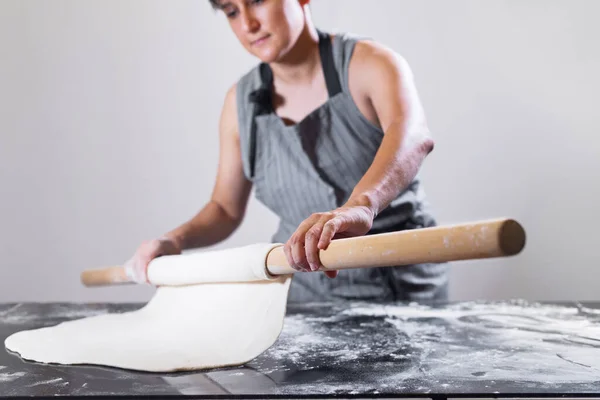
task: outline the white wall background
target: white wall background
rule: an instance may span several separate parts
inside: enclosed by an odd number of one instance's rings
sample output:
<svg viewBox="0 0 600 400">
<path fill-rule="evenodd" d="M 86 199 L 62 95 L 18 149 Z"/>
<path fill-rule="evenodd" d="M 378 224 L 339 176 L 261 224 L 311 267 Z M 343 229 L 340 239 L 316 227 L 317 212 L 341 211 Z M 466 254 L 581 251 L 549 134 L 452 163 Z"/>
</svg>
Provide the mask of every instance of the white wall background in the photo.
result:
<svg viewBox="0 0 600 400">
<path fill-rule="evenodd" d="M 239 47 L 222 16 L 213 13 L 205 0 L 0 0 L 0 301 L 136 301 L 149 299 L 151 287 L 87 289 L 79 285 L 80 270 L 120 263 L 129 257 L 141 241 L 161 234 L 192 216 L 210 196 L 217 163 L 217 123 L 224 94 L 229 85 L 256 62 Z M 598 108 L 600 57 L 600 30 L 595 17 L 600 11 L 599 0 L 325 0 L 312 2 L 316 21 L 321 28 L 364 34 L 386 43 L 405 56 L 411 64 L 438 143 L 423 169 L 427 190 L 441 224 L 502 216 L 520 219 L 528 231 L 527 248 L 518 258 L 455 263 L 452 274 L 451 299 L 599 300 L 600 264 L 597 200 L 600 188 L 600 114 Z M 275 217 L 253 199 L 246 221 L 236 234 L 218 247 L 236 246 L 269 239 L 276 225 Z"/>
</svg>

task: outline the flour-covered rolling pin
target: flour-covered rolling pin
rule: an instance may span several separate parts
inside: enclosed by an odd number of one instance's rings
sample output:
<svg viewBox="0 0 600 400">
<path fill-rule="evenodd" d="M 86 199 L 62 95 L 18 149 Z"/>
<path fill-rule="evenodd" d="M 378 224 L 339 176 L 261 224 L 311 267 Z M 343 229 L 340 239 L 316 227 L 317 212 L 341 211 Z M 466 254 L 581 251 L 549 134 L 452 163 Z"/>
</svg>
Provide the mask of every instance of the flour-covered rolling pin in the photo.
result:
<svg viewBox="0 0 600 400">
<path fill-rule="evenodd" d="M 333 240 L 327 250 L 320 250 L 320 258 L 325 270 L 339 270 L 359 268 L 388 267 L 425 263 L 434 263 L 513 256 L 521 252 L 525 245 L 526 237 L 523 227 L 515 219 L 502 218 L 497 219 L 408 230 Z M 148 278 L 151 284 L 159 286 L 228 282 L 245 282 L 269 279 L 282 275 L 300 273 L 289 266 L 284 253 L 282 244 L 260 243 L 259 244 L 215 251 L 191 251 L 183 254 L 159 257 L 151 261 L 148 267 Z M 131 283 L 123 267 L 118 266 L 84 271 L 80 277 L 85 286 L 98 286 Z"/>
</svg>

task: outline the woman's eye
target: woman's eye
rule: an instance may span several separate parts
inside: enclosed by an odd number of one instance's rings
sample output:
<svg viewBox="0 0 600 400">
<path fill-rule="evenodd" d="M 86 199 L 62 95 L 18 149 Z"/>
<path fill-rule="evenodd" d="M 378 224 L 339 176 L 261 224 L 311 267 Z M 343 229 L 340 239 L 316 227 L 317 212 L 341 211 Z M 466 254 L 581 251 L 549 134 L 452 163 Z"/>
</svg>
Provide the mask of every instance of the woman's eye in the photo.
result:
<svg viewBox="0 0 600 400">
<path fill-rule="evenodd" d="M 225 14 L 228 18 L 233 18 L 237 16 L 238 14 L 238 10 L 231 8 L 225 8 L 223 10 Z M 249 0 L 249 4 L 252 5 L 259 5 L 263 3 L 264 3 L 265 0 Z"/>
<path fill-rule="evenodd" d="M 232 8 L 230 9 L 225 9 L 223 10 L 225 14 L 228 18 L 233 18 L 237 14 L 237 10 L 236 10 Z"/>
</svg>

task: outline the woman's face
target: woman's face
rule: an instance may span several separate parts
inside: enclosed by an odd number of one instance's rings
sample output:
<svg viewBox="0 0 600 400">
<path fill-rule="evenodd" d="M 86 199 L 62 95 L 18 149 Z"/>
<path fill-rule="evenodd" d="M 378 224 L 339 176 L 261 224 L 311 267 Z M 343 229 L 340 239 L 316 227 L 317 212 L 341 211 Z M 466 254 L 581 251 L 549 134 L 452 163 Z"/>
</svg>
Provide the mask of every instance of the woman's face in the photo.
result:
<svg viewBox="0 0 600 400">
<path fill-rule="evenodd" d="M 220 5 L 227 18 L 234 33 L 246 50 L 264 62 L 271 62 L 276 61 L 286 54 L 293 46 L 304 27 L 305 19 L 303 7 L 310 0 L 221 0 Z"/>
</svg>

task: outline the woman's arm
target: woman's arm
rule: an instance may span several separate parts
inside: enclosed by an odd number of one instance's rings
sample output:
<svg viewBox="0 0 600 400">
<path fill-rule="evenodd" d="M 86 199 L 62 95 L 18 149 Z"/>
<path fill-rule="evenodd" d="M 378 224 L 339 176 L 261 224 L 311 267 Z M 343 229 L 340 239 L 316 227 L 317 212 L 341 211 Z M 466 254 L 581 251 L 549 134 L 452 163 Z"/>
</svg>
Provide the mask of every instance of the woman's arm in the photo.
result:
<svg viewBox="0 0 600 400">
<path fill-rule="evenodd" d="M 363 96 L 372 106 L 384 135 L 382 142 L 372 164 L 351 194 L 346 206 L 365 206 L 376 215 L 388 206 L 414 179 L 427 155 L 433 150 L 434 142 L 430 136 L 425 115 L 415 84 L 412 72 L 407 62 L 401 56 L 376 43 L 362 42 L 357 44 L 351 72 L 351 84 L 356 90 L 358 96 Z"/>
<path fill-rule="evenodd" d="M 371 229 L 374 218 L 384 209 L 412 182 L 426 157 L 433 149 L 434 143 L 430 136 L 424 112 L 415 85 L 414 79 L 408 63 L 400 56 L 381 45 L 371 42 L 359 42 L 356 46 L 350 66 L 350 86 L 353 97 L 370 109 L 384 133 L 384 137 L 377 153 L 370 167 L 355 187 L 347 202 L 341 207 L 330 212 L 313 214 L 302 223 L 286 244 L 284 248 L 288 261 L 292 267 L 298 270 L 314 271 L 322 267 L 318 254 L 320 249 L 326 249 L 332 240 L 338 237 L 357 236 L 365 234 Z M 331 278 L 336 275 L 335 270 L 327 273 Z"/>
<path fill-rule="evenodd" d="M 134 254 L 125 264 L 125 270 L 128 276 L 135 281 L 140 283 L 147 282 L 147 266 L 155 258 L 166 255 L 179 254 L 186 249 L 208 246 L 219 242 L 225 239 L 235 231 L 242 221 L 251 189 L 251 183 L 244 176 L 241 157 L 238 132 L 235 85 L 227 93 L 221 115 L 220 122 L 220 152 L 217 176 L 210 201 L 192 218 L 188 221 L 157 239 L 143 242 L 138 248 Z"/>
</svg>

